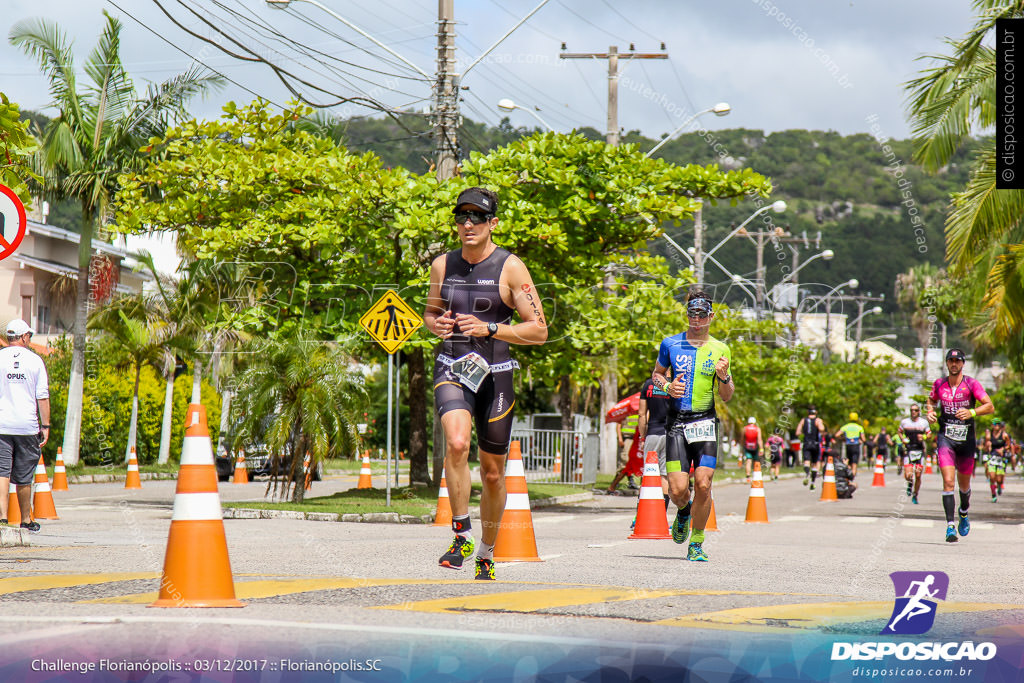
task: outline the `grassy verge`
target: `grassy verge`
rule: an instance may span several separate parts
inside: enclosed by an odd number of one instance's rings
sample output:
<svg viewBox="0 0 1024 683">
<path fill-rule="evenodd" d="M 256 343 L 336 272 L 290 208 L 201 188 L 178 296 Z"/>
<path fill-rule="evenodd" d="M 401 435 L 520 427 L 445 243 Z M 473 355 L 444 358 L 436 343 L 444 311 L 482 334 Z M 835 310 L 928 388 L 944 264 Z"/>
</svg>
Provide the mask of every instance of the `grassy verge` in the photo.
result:
<svg viewBox="0 0 1024 683">
<path fill-rule="evenodd" d="M 94 466 L 78 465 L 66 468 L 66 475 L 71 476 L 96 475 L 112 475 L 125 474 L 127 471 L 127 464 L 120 464 L 116 466 Z M 162 464 L 139 465 L 139 473 L 177 473 L 179 469 L 179 465 L 176 461 Z M 51 466 L 46 469 L 51 480 L 53 476 L 53 467 Z"/>
<path fill-rule="evenodd" d="M 439 489 L 432 487 L 401 487 L 391 489 L 391 507 L 386 507 L 386 490 L 382 488 L 364 489 L 352 489 L 327 496 L 306 498 L 302 504 L 261 502 L 223 502 L 223 506 L 228 507 L 350 514 L 378 512 L 395 512 L 402 514 L 419 516 L 433 513 L 436 509 Z M 589 489 L 557 484 L 530 484 L 529 489 L 530 500 L 538 500 L 584 492 Z M 472 488 L 470 506 L 479 505 L 480 485 L 476 483 Z"/>
</svg>

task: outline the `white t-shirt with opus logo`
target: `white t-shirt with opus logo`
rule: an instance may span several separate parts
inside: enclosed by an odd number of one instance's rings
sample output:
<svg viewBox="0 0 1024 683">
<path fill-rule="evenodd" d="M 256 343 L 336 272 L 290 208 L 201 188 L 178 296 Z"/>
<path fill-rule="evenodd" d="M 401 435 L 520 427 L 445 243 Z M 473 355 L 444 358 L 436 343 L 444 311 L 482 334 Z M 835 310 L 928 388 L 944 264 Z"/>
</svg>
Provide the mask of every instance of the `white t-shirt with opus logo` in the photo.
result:
<svg viewBox="0 0 1024 683">
<path fill-rule="evenodd" d="M 8 346 L 0 350 L 0 434 L 15 435 L 30 435 L 39 433 L 38 409 L 36 401 L 49 398 L 48 387 L 48 378 L 44 362 L 38 355 L 29 349 L 18 346 Z"/>
</svg>

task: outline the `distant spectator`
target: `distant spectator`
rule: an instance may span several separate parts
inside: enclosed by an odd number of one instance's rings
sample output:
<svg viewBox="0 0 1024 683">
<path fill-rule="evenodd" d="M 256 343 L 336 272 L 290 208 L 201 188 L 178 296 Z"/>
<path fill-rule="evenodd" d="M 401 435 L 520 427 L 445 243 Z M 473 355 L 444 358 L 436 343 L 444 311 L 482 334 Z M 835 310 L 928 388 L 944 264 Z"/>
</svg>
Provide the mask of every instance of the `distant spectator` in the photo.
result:
<svg viewBox="0 0 1024 683">
<path fill-rule="evenodd" d="M 853 493 L 858 486 L 854 483 L 850 468 L 843 461 L 839 460 L 834 462 L 835 472 L 837 498 L 844 499 L 852 498 Z"/>
</svg>

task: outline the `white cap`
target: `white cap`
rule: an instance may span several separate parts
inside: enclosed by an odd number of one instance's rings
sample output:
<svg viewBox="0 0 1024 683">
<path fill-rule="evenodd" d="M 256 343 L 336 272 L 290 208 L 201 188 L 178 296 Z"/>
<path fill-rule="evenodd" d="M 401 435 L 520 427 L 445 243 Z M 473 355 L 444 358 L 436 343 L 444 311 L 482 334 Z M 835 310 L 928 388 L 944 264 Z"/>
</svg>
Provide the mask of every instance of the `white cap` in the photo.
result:
<svg viewBox="0 0 1024 683">
<path fill-rule="evenodd" d="M 753 425 L 751 424 L 756 424 L 756 418 L 754 417 L 749 417 L 747 423 Z"/>
<path fill-rule="evenodd" d="M 34 330 L 32 330 L 26 322 L 19 318 L 17 318 L 10 321 L 7 326 L 7 335 L 10 337 L 19 337 L 27 333 L 31 333 L 34 334 Z"/>
</svg>

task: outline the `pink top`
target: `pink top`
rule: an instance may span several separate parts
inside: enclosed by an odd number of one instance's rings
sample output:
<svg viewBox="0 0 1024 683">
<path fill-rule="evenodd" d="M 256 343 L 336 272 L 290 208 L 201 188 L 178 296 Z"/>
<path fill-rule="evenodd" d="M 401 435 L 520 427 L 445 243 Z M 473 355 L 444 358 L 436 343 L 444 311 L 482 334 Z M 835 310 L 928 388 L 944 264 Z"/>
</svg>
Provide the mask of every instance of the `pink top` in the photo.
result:
<svg viewBox="0 0 1024 683">
<path fill-rule="evenodd" d="M 972 409 L 979 401 L 988 399 L 984 389 L 978 381 L 971 377 L 964 375 L 955 389 L 951 386 L 947 377 L 938 378 L 934 383 L 929 398 L 931 402 L 940 408 L 938 418 L 940 429 L 940 435 L 958 442 L 974 438 L 974 419 L 961 420 L 955 417 L 956 412 L 962 408 Z"/>
</svg>

